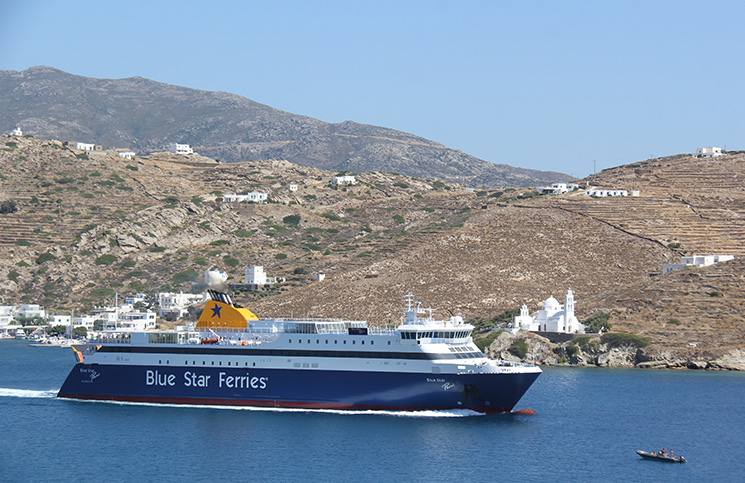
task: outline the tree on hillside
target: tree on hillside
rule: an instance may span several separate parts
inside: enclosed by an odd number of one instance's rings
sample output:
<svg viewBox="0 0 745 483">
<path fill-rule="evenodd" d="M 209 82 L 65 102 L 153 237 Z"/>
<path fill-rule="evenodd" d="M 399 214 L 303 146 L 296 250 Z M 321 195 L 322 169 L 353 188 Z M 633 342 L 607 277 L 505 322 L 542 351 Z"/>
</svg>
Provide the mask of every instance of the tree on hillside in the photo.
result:
<svg viewBox="0 0 745 483">
<path fill-rule="evenodd" d="M 0 204 L 0 214 L 2 214 L 13 213 L 17 211 L 17 206 L 14 200 L 6 200 L 1 203 Z"/>
<path fill-rule="evenodd" d="M 583 322 L 586 332 L 591 333 L 598 333 L 601 331 L 606 332 L 611 329 L 612 326 L 609 320 L 610 315 L 602 311 L 600 311 L 588 318 Z"/>
</svg>

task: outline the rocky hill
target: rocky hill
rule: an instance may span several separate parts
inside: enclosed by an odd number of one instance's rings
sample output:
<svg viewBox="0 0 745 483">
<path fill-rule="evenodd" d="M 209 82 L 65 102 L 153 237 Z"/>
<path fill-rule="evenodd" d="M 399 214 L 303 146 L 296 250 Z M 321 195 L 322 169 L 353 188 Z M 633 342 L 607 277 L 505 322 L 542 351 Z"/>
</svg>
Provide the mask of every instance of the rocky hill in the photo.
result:
<svg viewBox="0 0 745 483">
<path fill-rule="evenodd" d="M 525 303 L 535 311 L 550 294 L 559 298 L 571 287 L 576 297 L 580 320 L 602 310 L 610 314 L 613 329 L 633 333 L 652 341 L 638 363 L 696 366 L 697 361 L 724 360 L 745 349 L 743 318 L 743 229 L 745 192 L 728 182 L 745 176 L 745 155 L 730 155 L 713 161 L 676 156 L 603 171 L 588 181 L 594 184 L 639 189 L 640 197 L 592 199 L 577 192 L 556 196 L 538 196 L 530 190 L 471 191 L 434 179 L 375 173 L 359 174 L 358 185 L 336 189 L 327 183 L 333 172 L 277 161 L 219 163 L 204 157 L 157 153 L 129 161 L 111 152 L 80 153 L 54 141 L 6 136 L 0 137 L 0 202 L 13 201 L 18 211 L 0 214 L 0 253 L 6 262 L 0 269 L 0 303 L 35 302 L 57 311 L 111 303 L 114 293 L 200 289 L 201 272 L 212 265 L 229 273 L 231 283 L 241 282 L 244 265 L 263 265 L 270 275 L 288 278 L 280 288 L 237 297 L 259 315 L 313 315 L 365 319 L 376 325 L 399 321 L 405 293 L 412 291 L 425 306 L 471 318 L 489 318 Z M 729 253 L 737 259 L 702 269 L 688 269 L 661 275 L 662 263 L 677 263 L 683 254 Z M 222 203 L 222 194 L 255 190 L 269 193 L 270 204 Z M 312 282 L 314 273 L 327 274 L 323 282 Z M 288 183 L 298 184 L 298 191 L 288 191 Z"/>
<path fill-rule="evenodd" d="M 334 171 L 365 172 L 391 172 L 422 177 L 436 177 L 446 181 L 478 187 L 530 186 L 568 180 L 570 176 L 561 173 L 537 171 L 488 162 L 423 138 L 395 130 L 348 121 L 334 124 L 278 110 L 237 95 L 221 92 L 208 92 L 160 83 L 139 77 L 112 80 L 80 77 L 47 67 L 34 67 L 21 72 L 0 70 L 0 132 L 8 132 L 16 126 L 40 138 L 95 143 L 110 148 L 128 148 L 145 154 L 165 150 L 170 142 L 189 143 L 198 153 L 226 162 L 272 160 L 283 159 L 299 165 Z"/>
</svg>

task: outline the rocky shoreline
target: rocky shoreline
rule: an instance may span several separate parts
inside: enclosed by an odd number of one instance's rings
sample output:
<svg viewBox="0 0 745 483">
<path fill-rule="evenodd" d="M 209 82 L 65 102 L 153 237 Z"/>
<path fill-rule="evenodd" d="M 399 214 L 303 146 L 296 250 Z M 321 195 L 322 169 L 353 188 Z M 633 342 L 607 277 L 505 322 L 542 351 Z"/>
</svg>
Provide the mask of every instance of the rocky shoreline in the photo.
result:
<svg viewBox="0 0 745 483">
<path fill-rule="evenodd" d="M 519 332 L 516 336 L 503 331 L 484 351 L 489 358 L 511 361 L 533 362 L 538 365 L 549 366 L 601 367 L 620 368 L 667 369 L 717 370 L 728 370 L 745 371 L 745 350 L 737 348 L 715 352 L 701 352 L 663 348 L 656 346 L 637 347 L 632 345 L 613 347 L 602 342 L 600 336 L 595 335 L 579 337 L 567 342 L 555 343 L 545 337 L 529 332 Z M 519 347 L 523 348 L 524 355 L 520 353 Z"/>
</svg>

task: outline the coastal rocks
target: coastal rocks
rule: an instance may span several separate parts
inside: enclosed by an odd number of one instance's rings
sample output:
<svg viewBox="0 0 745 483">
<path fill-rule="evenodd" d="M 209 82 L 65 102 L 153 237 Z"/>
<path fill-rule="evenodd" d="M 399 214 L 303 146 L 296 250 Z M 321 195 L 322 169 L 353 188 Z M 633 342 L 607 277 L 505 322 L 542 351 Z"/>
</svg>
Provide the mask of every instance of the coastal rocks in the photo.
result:
<svg viewBox="0 0 745 483">
<path fill-rule="evenodd" d="M 735 349 L 712 361 L 709 362 L 712 368 L 731 370 L 745 370 L 745 351 L 741 349 Z"/>
<path fill-rule="evenodd" d="M 638 368 L 651 369 L 731 370 L 745 370 L 745 350 L 734 349 L 724 353 L 716 354 L 705 352 L 693 352 L 683 349 L 662 348 L 653 346 L 639 348 L 632 346 L 611 347 L 607 344 L 603 344 L 599 336 L 582 335 L 568 342 L 555 343 L 544 337 L 532 333 L 520 332 L 514 335 L 503 332 L 483 351 L 488 357 L 510 361 L 519 361 L 549 366 L 560 365 L 587 367 Z M 524 347 L 522 356 L 518 349 Z"/>
<path fill-rule="evenodd" d="M 627 368 L 634 367 L 636 363 L 638 353 L 641 349 L 632 348 L 628 348 L 613 348 L 604 353 L 599 354 L 595 360 L 595 365 L 602 367 L 623 367 Z"/>
</svg>

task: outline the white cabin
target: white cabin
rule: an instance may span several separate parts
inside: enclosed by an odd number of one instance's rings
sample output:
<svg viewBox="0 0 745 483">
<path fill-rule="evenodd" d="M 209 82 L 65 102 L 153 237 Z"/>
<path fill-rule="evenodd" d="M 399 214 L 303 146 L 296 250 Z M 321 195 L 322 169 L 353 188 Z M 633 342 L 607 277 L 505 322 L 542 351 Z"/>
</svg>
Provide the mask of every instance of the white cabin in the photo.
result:
<svg viewBox="0 0 745 483">
<path fill-rule="evenodd" d="M 558 183 L 554 183 L 550 186 L 537 188 L 537 191 L 542 194 L 561 194 L 570 192 L 578 189 L 578 184 Z"/>
<path fill-rule="evenodd" d="M 608 189 L 604 188 L 588 187 L 585 191 L 585 196 L 608 197 L 625 197 L 629 195 L 628 190 L 624 189 Z"/>
<path fill-rule="evenodd" d="M 681 263 L 677 264 L 663 264 L 663 274 L 669 273 L 669 272 L 687 267 L 703 267 L 712 265 L 716 263 L 728 261 L 734 259 L 734 255 L 716 255 L 712 254 L 703 256 L 697 255 L 681 257 Z"/>
<path fill-rule="evenodd" d="M 91 143 L 87 143 L 77 142 L 75 144 L 75 149 L 85 151 L 87 152 L 96 150 L 95 149 L 95 144 Z"/>
<path fill-rule="evenodd" d="M 696 149 L 695 157 L 699 158 L 710 157 L 716 157 L 723 156 L 722 149 L 718 147 L 702 147 Z"/>
<path fill-rule="evenodd" d="M 238 194 L 223 194 L 223 202 L 248 202 L 261 203 L 266 202 L 268 196 L 266 193 L 256 192 L 252 192 L 240 195 Z"/>
<path fill-rule="evenodd" d="M 346 175 L 344 176 L 335 176 L 331 178 L 330 183 L 333 186 L 338 186 L 353 185 L 357 184 L 356 176 Z"/>
<path fill-rule="evenodd" d="M 193 154 L 193 150 L 189 144 L 171 143 L 169 145 L 169 151 L 174 154 Z"/>
</svg>

